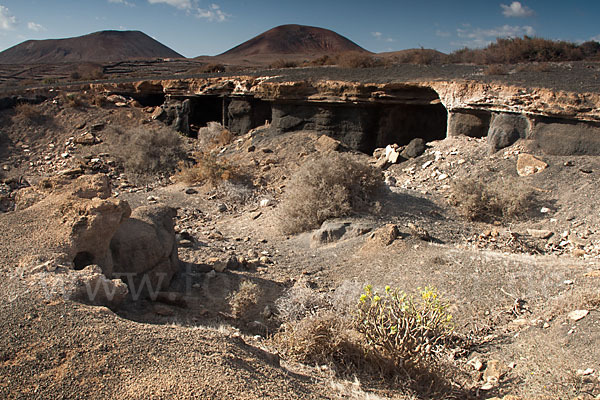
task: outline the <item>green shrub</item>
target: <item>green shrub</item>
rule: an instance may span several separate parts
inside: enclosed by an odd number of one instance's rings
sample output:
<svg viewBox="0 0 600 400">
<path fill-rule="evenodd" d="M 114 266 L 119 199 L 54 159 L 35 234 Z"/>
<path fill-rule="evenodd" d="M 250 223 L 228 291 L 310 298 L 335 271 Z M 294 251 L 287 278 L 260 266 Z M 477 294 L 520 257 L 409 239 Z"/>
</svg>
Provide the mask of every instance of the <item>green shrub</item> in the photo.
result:
<svg viewBox="0 0 600 400">
<path fill-rule="evenodd" d="M 297 233 L 318 227 L 321 223 L 330 218 L 345 216 L 357 211 L 368 210 L 371 199 L 382 181 L 381 173 L 365 163 L 356 160 L 350 155 L 332 152 L 310 158 L 306 161 L 291 178 L 284 196 L 280 205 L 280 225 L 283 232 L 287 234 Z"/>
<path fill-rule="evenodd" d="M 439 348 L 453 331 L 452 317 L 447 311 L 449 304 L 443 301 L 435 288 L 427 288 L 418 290 L 420 295 L 417 299 L 397 289 L 392 289 L 387 285 L 384 293 L 380 294 L 373 290 L 372 286 L 366 285 L 364 294 L 360 297 L 356 319 L 356 329 L 363 334 L 370 345 L 392 359 L 399 365 L 404 365 L 408 363 L 413 365 L 434 355 Z"/>
</svg>

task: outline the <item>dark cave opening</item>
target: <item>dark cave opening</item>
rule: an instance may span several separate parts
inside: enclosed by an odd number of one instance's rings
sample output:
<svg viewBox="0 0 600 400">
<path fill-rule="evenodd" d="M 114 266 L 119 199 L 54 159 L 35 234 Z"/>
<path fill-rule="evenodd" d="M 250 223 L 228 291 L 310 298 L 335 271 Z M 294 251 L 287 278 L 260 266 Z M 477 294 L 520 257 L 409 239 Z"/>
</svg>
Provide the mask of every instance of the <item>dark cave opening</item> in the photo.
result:
<svg viewBox="0 0 600 400">
<path fill-rule="evenodd" d="M 210 122 L 217 122 L 223 124 L 224 107 L 227 107 L 227 99 L 216 95 L 201 95 L 203 96 L 190 97 L 189 102 L 190 110 L 188 119 L 190 127 L 190 132 L 193 134 L 197 134 L 199 128 L 205 127 Z"/>
<path fill-rule="evenodd" d="M 94 264 L 94 257 L 91 253 L 84 251 L 77 253 L 73 261 L 75 271 L 76 270 L 81 270 L 90 265 Z"/>
<path fill-rule="evenodd" d="M 144 107 L 154 107 L 161 106 L 165 101 L 165 93 L 146 93 L 144 94 L 135 94 L 129 96 L 137 101 Z"/>
<path fill-rule="evenodd" d="M 273 126 L 283 132 L 298 130 L 313 130 L 330 136 L 338 140 L 348 148 L 370 154 L 377 148 L 384 147 L 390 144 L 407 145 L 412 139 L 421 138 L 426 142 L 445 139 L 447 134 L 448 113 L 445 107 L 439 102 L 427 101 L 414 101 L 408 104 L 396 103 L 339 103 L 301 102 L 273 102 Z"/>
<path fill-rule="evenodd" d="M 435 104 L 400 104 L 382 105 L 378 107 L 378 121 L 375 134 L 369 136 L 371 145 L 366 152 L 370 154 L 376 148 L 380 148 L 394 143 L 402 146 L 407 144 L 412 140 L 416 138 L 420 138 L 427 142 L 444 139 L 447 134 L 447 126 L 448 114 L 446 108 L 440 103 Z"/>
</svg>

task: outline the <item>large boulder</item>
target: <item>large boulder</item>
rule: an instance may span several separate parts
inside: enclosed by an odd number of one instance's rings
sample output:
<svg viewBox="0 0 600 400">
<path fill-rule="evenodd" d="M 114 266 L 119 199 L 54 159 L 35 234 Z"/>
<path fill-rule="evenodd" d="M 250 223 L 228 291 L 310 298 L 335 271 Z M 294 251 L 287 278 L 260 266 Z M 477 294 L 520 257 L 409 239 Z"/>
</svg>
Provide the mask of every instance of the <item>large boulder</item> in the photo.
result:
<svg viewBox="0 0 600 400">
<path fill-rule="evenodd" d="M 421 155 L 425 152 L 426 148 L 425 141 L 421 138 L 416 138 L 411 140 L 401 153 L 400 155 L 406 159 L 415 158 Z"/>
<path fill-rule="evenodd" d="M 174 275 L 179 269 L 177 245 L 173 219 L 176 215 L 176 210 L 170 207 L 159 204 L 139 207 L 132 212 L 131 217 L 122 224 L 110 242 L 110 247 L 114 264 L 112 276 L 124 280 L 128 285 L 132 296 L 134 300 L 142 296 L 155 296 L 157 292 L 166 289 L 169 285 Z"/>
<path fill-rule="evenodd" d="M 189 134 L 189 116 L 191 111 L 190 104 L 190 99 L 183 100 L 185 101 L 175 100 L 168 100 L 158 109 L 156 109 L 151 118 L 159 120 L 172 127 L 177 131 L 187 135 Z"/>
<path fill-rule="evenodd" d="M 502 113 L 495 115 L 492 119 L 488 133 L 487 139 L 490 152 L 492 153 L 509 146 L 513 144 L 520 138 L 526 138 L 529 131 L 529 121 L 523 116 L 519 115 Z"/>
<path fill-rule="evenodd" d="M 311 247 L 319 247 L 328 244 L 361 236 L 369 232 L 373 229 L 373 226 L 365 223 L 350 222 L 335 220 L 329 220 L 324 222 L 319 229 L 314 231 L 311 236 L 310 243 Z"/>
<path fill-rule="evenodd" d="M 454 111 L 449 113 L 448 120 L 448 136 L 464 136 L 481 138 L 487 135 L 490 125 L 491 113 L 472 110 Z"/>
<path fill-rule="evenodd" d="M 96 265 L 89 265 L 82 270 L 71 272 L 71 281 L 74 286 L 72 298 L 75 300 L 94 305 L 102 305 L 113 309 L 121 305 L 126 298 L 128 293 L 127 285 L 121 279 L 108 279 L 104 274 L 101 268 Z"/>
</svg>

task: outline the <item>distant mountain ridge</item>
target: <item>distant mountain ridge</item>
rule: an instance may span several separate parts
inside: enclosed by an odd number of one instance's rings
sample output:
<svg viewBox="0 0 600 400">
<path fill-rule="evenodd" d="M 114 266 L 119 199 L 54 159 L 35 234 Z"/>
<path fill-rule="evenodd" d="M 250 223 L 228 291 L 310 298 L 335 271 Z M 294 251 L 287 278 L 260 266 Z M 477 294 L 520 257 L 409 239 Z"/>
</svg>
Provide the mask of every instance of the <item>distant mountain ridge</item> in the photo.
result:
<svg viewBox="0 0 600 400">
<path fill-rule="evenodd" d="M 355 43 L 331 30 L 316 27 L 300 25 L 281 25 L 265 32 L 221 54 L 216 57 L 241 57 L 263 55 L 312 55 L 351 52 L 370 53 Z"/>
<path fill-rule="evenodd" d="M 94 62 L 112 62 L 139 59 L 164 58 L 184 58 L 183 56 L 140 31 L 101 31 L 82 36 L 62 39 L 29 40 L 12 47 L 0 53 L 0 64 L 25 64 L 73 62 L 83 61 Z"/>
</svg>

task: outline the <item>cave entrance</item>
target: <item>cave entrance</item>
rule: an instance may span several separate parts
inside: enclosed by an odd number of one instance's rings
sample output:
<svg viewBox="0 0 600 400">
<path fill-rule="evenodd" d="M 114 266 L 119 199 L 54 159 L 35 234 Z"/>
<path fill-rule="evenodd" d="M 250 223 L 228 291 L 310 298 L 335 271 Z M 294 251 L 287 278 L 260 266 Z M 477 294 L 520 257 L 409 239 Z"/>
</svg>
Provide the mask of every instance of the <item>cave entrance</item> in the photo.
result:
<svg viewBox="0 0 600 400">
<path fill-rule="evenodd" d="M 448 113 L 435 94 L 435 99 L 429 91 L 424 94 L 412 91 L 405 103 L 386 103 L 380 102 L 358 103 L 337 103 L 293 102 L 274 102 L 272 111 L 273 127 L 283 132 L 298 130 L 313 130 L 338 140 L 349 148 L 372 155 L 374 150 L 395 143 L 401 146 L 405 145 L 415 138 L 420 138 L 427 142 L 446 138 Z"/>
<path fill-rule="evenodd" d="M 227 105 L 227 98 L 215 95 L 204 95 L 200 96 L 189 98 L 189 104 L 190 108 L 189 117 L 190 133 L 195 136 L 196 136 L 200 128 L 207 126 L 208 123 L 214 121 L 226 125 L 223 118 L 224 114 L 223 110 Z"/>
<path fill-rule="evenodd" d="M 142 107 L 154 107 L 161 106 L 165 101 L 165 93 L 154 93 L 142 94 L 137 93 L 129 96 L 134 99 L 140 103 Z"/>
<path fill-rule="evenodd" d="M 77 253 L 73 261 L 75 271 L 76 270 L 81 270 L 90 265 L 94 264 L 94 256 L 90 253 L 86 251 L 82 251 Z"/>
<path fill-rule="evenodd" d="M 377 125 L 374 130 L 376 132 L 364 132 L 367 134 L 364 151 L 371 154 L 375 148 L 381 148 L 395 143 L 401 146 L 405 145 L 415 138 L 420 138 L 427 142 L 444 139 L 447 134 L 447 127 L 448 113 L 445 107 L 440 103 L 435 104 L 387 104 L 376 107 L 378 110 Z"/>
<path fill-rule="evenodd" d="M 270 102 L 250 97 L 233 97 L 225 100 L 227 100 L 227 113 L 225 117 L 225 126 L 233 133 L 237 135 L 242 135 L 255 128 L 263 125 L 272 121 L 272 106 Z"/>
</svg>

